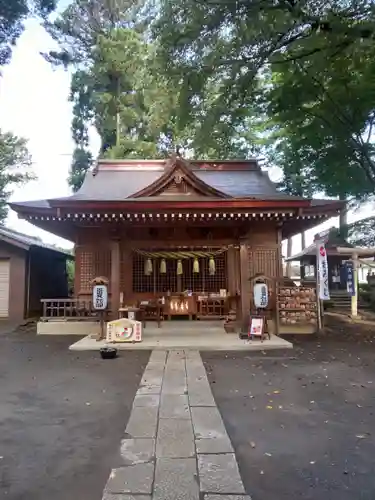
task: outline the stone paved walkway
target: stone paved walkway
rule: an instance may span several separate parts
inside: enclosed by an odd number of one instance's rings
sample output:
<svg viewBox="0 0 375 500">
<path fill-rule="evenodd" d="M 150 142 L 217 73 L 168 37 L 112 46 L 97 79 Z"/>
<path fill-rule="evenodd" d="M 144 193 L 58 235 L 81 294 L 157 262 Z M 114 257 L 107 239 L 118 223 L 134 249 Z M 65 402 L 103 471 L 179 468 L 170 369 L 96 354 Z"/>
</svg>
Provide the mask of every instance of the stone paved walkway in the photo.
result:
<svg viewBox="0 0 375 500">
<path fill-rule="evenodd" d="M 103 500 L 251 500 L 245 493 L 232 446 L 211 391 L 199 351 L 153 351 L 134 400 L 133 407 L 119 451 L 118 467 L 112 470 L 103 493 Z"/>
</svg>

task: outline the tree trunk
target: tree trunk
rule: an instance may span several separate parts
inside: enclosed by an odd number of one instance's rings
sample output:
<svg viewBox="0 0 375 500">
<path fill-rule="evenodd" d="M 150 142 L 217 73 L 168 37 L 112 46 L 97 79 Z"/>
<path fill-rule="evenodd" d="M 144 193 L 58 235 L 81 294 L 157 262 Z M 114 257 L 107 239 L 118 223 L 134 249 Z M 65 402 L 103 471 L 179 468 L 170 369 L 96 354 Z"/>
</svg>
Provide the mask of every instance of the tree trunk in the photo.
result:
<svg viewBox="0 0 375 500">
<path fill-rule="evenodd" d="M 341 237 L 345 239 L 347 238 L 348 234 L 348 225 L 347 221 L 348 211 L 346 208 L 344 210 L 340 212 L 339 217 L 339 232 Z M 340 201 L 346 201 L 346 196 L 344 195 L 340 195 Z"/>
</svg>

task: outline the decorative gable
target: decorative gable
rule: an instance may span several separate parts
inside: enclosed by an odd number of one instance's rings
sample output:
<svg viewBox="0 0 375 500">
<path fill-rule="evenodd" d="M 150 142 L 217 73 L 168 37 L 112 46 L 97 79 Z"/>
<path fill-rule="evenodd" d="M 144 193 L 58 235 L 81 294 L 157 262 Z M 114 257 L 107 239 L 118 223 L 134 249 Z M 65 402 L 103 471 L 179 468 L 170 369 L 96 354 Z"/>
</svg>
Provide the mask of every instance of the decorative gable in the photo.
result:
<svg viewBox="0 0 375 500">
<path fill-rule="evenodd" d="M 206 197 L 228 198 L 228 195 L 207 184 L 196 176 L 193 171 L 190 164 L 181 158 L 177 157 L 173 157 L 168 161 L 162 176 L 154 182 L 145 188 L 132 195 L 133 198 L 142 197 L 147 197 L 166 196 L 171 195 L 184 197 L 192 195 Z"/>
</svg>

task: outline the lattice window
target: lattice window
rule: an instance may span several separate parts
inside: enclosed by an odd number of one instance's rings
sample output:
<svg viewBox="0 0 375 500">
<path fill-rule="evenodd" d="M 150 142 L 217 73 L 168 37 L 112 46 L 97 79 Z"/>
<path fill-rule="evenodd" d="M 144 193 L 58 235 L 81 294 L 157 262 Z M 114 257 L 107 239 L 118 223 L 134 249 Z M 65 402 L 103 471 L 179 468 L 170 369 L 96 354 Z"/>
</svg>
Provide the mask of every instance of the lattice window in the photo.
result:
<svg viewBox="0 0 375 500">
<path fill-rule="evenodd" d="M 194 292 L 218 292 L 222 289 L 227 289 L 227 265 L 226 252 L 225 252 L 214 257 L 215 263 L 215 274 L 210 276 L 209 269 L 209 258 L 207 257 L 199 259 L 199 273 L 193 273 L 194 259 L 189 259 L 183 262 L 183 268 L 184 272 L 181 278 L 182 280 L 182 290 L 191 290 Z"/>
<path fill-rule="evenodd" d="M 80 292 L 91 292 L 92 287 L 90 283 L 95 277 L 104 276 L 110 279 L 111 265 L 111 251 L 106 249 L 90 250 L 83 250 L 81 249 L 76 252 L 76 258 L 80 265 Z"/>
<path fill-rule="evenodd" d="M 209 275 L 209 257 L 199 259 L 199 273 L 193 273 L 194 259 L 186 259 L 182 260 L 183 270 L 183 274 L 178 276 L 177 273 L 177 260 L 173 259 L 166 259 L 166 274 L 160 273 L 160 265 L 161 259 L 152 259 L 153 272 L 150 276 L 145 275 L 145 263 L 147 258 L 136 253 L 133 254 L 133 293 L 165 293 L 169 291 L 172 293 L 181 292 L 185 290 L 191 290 L 194 292 L 218 292 L 222 289 L 227 289 L 227 265 L 226 252 L 215 257 L 215 275 Z"/>
<path fill-rule="evenodd" d="M 90 281 L 94 278 L 93 257 L 93 252 L 80 250 L 76 254 L 76 258 L 79 262 L 80 266 L 79 265 L 80 273 L 80 292 L 85 292 L 91 290 Z"/>
<path fill-rule="evenodd" d="M 133 292 L 138 293 L 166 293 L 169 291 L 173 293 L 177 292 L 177 266 L 176 261 L 166 259 L 166 273 L 160 273 L 160 259 L 152 259 L 153 272 L 149 276 L 145 274 L 145 263 L 147 259 L 143 256 L 133 252 Z"/>
<path fill-rule="evenodd" d="M 272 278 L 275 278 L 279 276 L 279 272 L 278 271 L 279 267 L 278 256 L 279 255 L 277 249 L 254 248 L 253 250 L 251 247 L 248 249 L 249 257 L 249 272 L 250 276 L 254 276 L 255 274 L 260 273 L 264 274 Z"/>
<path fill-rule="evenodd" d="M 93 277 L 104 276 L 110 280 L 111 276 L 111 249 L 99 249 L 94 252 L 94 272 L 95 276 Z"/>
</svg>

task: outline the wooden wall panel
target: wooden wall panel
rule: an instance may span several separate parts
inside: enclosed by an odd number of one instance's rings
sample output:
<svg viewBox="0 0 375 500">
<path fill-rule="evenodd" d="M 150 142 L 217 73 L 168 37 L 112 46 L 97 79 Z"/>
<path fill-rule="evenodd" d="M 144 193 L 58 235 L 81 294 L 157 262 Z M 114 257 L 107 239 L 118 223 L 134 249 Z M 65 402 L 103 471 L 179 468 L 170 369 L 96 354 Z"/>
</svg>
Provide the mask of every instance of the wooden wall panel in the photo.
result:
<svg viewBox="0 0 375 500">
<path fill-rule="evenodd" d="M 111 249 L 107 246 L 102 246 L 94 247 L 91 245 L 77 245 L 75 249 L 75 295 L 91 293 L 92 287 L 90 283 L 95 277 L 102 276 L 106 277 L 110 280 L 111 272 Z"/>
</svg>

